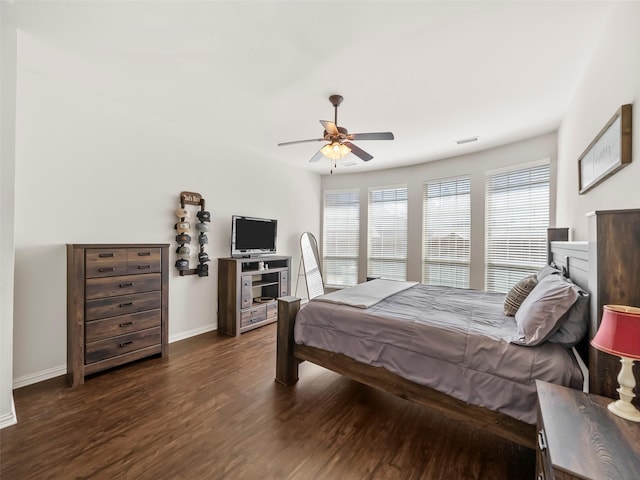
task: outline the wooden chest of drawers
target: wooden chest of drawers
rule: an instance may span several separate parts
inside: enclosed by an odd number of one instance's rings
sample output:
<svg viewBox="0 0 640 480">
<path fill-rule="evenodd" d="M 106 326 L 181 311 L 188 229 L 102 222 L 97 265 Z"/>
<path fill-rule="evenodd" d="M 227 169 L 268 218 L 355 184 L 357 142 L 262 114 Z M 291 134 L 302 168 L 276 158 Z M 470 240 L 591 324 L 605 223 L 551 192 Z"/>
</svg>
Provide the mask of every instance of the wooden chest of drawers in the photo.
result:
<svg viewBox="0 0 640 480">
<path fill-rule="evenodd" d="M 87 375 L 152 355 L 166 356 L 168 333 L 168 244 L 67 244 L 67 373 L 72 387 L 82 383 Z"/>
<path fill-rule="evenodd" d="M 615 480 L 640 479 L 640 424 L 628 421 L 613 414 L 606 408 L 612 399 L 590 394 L 537 380 L 538 404 L 538 444 L 536 462 L 536 480 Z"/>
</svg>

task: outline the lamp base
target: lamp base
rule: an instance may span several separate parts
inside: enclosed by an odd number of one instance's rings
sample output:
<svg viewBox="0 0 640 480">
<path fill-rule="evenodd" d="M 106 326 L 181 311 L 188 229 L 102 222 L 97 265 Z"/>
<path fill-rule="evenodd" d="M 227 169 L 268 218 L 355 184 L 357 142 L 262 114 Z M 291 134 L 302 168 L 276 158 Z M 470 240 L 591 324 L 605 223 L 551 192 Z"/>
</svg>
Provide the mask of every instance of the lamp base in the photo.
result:
<svg viewBox="0 0 640 480">
<path fill-rule="evenodd" d="M 620 417 L 624 418 L 628 420 L 636 422 L 640 422 L 640 412 L 630 403 L 618 400 L 609 404 L 608 405 L 608 410 Z"/>
<path fill-rule="evenodd" d="M 617 378 L 619 385 L 617 391 L 619 395 L 619 400 L 613 402 L 608 405 L 608 409 L 613 413 L 628 420 L 636 422 L 640 422 L 640 411 L 637 410 L 632 403 L 635 396 L 634 392 L 635 386 L 635 379 L 632 368 L 634 360 L 627 357 L 620 357 L 621 367 L 619 374 Z"/>
</svg>

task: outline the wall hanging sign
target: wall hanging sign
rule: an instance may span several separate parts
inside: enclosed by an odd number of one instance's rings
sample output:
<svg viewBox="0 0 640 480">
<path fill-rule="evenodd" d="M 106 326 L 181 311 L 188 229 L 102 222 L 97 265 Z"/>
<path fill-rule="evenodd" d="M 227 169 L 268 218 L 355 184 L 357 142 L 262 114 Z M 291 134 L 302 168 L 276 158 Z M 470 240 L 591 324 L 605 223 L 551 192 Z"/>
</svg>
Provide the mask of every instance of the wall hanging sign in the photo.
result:
<svg viewBox="0 0 640 480">
<path fill-rule="evenodd" d="M 201 278 L 209 275 L 209 267 L 207 263 L 210 259 L 204 248 L 208 243 L 207 233 L 210 229 L 211 216 L 210 212 L 205 210 L 205 200 L 199 193 L 193 192 L 180 192 L 180 206 L 174 213 L 178 218 L 178 222 L 173 226 L 177 232 L 176 239 L 177 245 L 176 252 L 178 257 L 175 265 L 181 276 L 197 274 Z M 196 219 L 191 217 L 191 215 L 185 207 L 190 205 L 200 207 L 195 216 L 198 222 L 194 224 L 196 234 L 193 238 L 198 261 L 196 268 L 190 268 L 190 260 L 193 255 L 191 251 L 192 235 L 191 225 Z"/>
<path fill-rule="evenodd" d="M 578 159 L 579 175 L 579 194 L 583 194 L 609 177 L 632 161 L 632 104 L 622 105 Z"/>
</svg>

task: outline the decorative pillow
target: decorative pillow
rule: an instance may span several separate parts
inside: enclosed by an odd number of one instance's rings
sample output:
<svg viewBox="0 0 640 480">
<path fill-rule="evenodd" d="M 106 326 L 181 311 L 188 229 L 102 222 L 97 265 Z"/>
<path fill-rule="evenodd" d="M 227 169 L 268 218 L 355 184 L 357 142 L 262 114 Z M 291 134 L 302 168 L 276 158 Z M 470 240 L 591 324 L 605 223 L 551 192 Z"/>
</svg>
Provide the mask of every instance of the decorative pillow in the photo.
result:
<svg viewBox="0 0 640 480">
<path fill-rule="evenodd" d="M 536 274 L 537 278 L 538 283 L 539 282 L 545 277 L 552 274 L 558 274 L 562 275 L 562 270 L 557 268 L 557 267 L 550 265 L 546 265 L 540 269 Z"/>
<path fill-rule="evenodd" d="M 504 314 L 508 316 L 514 316 L 522 303 L 534 288 L 538 282 L 536 275 L 534 274 L 522 279 L 513 286 L 505 297 L 504 304 Z"/>
<path fill-rule="evenodd" d="M 542 279 L 525 299 L 515 315 L 518 337 L 512 340 L 513 343 L 530 346 L 539 345 L 558 329 L 562 317 L 576 301 L 578 297 L 578 287 L 560 275 L 551 274 Z"/>
<path fill-rule="evenodd" d="M 584 337 L 588 330 L 590 297 L 588 293 L 582 290 L 578 290 L 578 298 L 575 303 L 563 317 L 559 327 L 548 339 L 549 342 L 557 343 L 562 345 L 566 348 L 570 348 L 576 345 Z"/>
</svg>

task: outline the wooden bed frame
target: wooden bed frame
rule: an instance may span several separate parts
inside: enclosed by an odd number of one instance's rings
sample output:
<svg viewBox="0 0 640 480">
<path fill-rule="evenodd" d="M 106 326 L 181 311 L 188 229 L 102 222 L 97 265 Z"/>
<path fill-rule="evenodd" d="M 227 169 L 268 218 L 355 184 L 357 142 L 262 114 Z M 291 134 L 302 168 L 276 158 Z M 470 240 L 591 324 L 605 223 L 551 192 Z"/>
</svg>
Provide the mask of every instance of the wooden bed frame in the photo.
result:
<svg viewBox="0 0 640 480">
<path fill-rule="evenodd" d="M 427 407 L 452 419 L 461 421 L 535 450 L 536 440 L 536 427 L 501 413 L 467 403 L 433 389 L 407 380 L 383 368 L 363 364 L 343 355 L 308 346 L 296 344 L 294 340 L 294 325 L 295 317 L 300 308 L 300 299 L 292 296 L 278 298 L 278 318 L 276 372 L 276 381 L 286 386 L 294 385 L 298 379 L 298 363 L 306 360 L 365 384 Z M 568 228 L 549 228 L 548 233 L 549 263 L 553 262 L 564 268 L 575 283 L 591 293 L 591 318 L 588 336 L 576 349 L 586 365 L 598 365 L 597 351 L 589 346 L 588 341 L 596 334 L 603 304 L 615 303 L 608 298 L 602 303 L 603 299 L 598 296 L 602 289 L 597 288 L 602 279 L 589 266 L 598 256 L 594 249 L 595 242 L 568 242 Z M 589 390 L 606 395 L 607 382 L 611 382 L 603 368 L 590 369 Z M 621 261 L 618 265 L 620 269 L 631 270 L 624 278 L 637 276 L 637 267 Z M 637 232 L 640 227 L 640 210 L 624 211 L 624 213 L 635 212 L 633 220 Z M 640 245 L 635 245 L 635 258 L 640 257 Z M 617 212 L 594 212 L 598 214 L 621 213 Z M 640 234 L 633 240 L 640 243 Z M 636 304 L 640 306 L 640 298 L 636 298 Z M 616 373 L 612 373 L 614 383 Z M 609 392 L 609 397 L 615 397 Z"/>
</svg>

